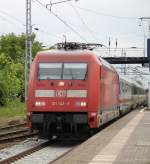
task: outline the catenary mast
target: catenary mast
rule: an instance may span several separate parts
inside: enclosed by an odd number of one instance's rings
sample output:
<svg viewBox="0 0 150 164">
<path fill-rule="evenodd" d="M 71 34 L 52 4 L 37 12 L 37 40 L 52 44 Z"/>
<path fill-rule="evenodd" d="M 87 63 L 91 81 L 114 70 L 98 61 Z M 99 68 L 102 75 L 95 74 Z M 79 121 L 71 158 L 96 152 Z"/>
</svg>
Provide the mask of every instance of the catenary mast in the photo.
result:
<svg viewBox="0 0 150 164">
<path fill-rule="evenodd" d="M 25 45 L 26 43 L 25 50 L 25 100 L 27 100 L 27 84 L 28 86 L 27 82 L 28 84 L 29 72 L 30 66 L 32 62 L 32 32 L 31 17 L 31 0 L 26 0 L 26 41 Z"/>
</svg>

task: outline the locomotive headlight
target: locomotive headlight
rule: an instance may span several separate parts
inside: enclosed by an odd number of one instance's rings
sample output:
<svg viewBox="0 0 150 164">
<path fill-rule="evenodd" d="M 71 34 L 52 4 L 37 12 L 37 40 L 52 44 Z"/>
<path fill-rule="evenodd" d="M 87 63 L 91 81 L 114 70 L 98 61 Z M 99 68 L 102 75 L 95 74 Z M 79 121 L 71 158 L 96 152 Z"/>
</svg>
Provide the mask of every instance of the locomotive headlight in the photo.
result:
<svg viewBox="0 0 150 164">
<path fill-rule="evenodd" d="M 45 102 L 37 101 L 35 102 L 35 106 L 45 106 L 47 104 Z"/>
<path fill-rule="evenodd" d="M 83 101 L 84 102 L 76 102 L 76 106 L 81 107 L 86 107 L 87 105 L 87 103 Z"/>
<path fill-rule="evenodd" d="M 87 103 L 85 102 L 81 102 L 81 104 L 79 104 L 83 107 L 86 107 L 87 105 Z"/>
<path fill-rule="evenodd" d="M 60 86 L 64 86 L 64 82 L 62 81 L 60 81 L 58 85 Z"/>
</svg>

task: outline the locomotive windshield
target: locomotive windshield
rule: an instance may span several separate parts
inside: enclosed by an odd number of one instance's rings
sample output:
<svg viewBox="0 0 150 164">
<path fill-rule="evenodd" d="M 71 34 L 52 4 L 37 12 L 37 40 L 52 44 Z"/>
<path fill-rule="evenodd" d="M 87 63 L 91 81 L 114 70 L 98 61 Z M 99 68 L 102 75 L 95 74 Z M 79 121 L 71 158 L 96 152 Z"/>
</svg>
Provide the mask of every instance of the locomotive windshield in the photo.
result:
<svg viewBox="0 0 150 164">
<path fill-rule="evenodd" d="M 57 79 L 64 79 L 81 80 L 85 80 L 87 77 L 87 63 L 39 63 L 39 69 L 38 76 L 39 80 Z"/>
</svg>

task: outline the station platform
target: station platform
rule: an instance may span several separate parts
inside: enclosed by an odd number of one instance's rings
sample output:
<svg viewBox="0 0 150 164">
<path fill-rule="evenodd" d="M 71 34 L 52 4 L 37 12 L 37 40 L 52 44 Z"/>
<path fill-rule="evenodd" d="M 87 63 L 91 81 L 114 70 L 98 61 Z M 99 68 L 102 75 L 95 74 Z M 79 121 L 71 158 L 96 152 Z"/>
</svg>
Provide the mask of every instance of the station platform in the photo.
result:
<svg viewBox="0 0 150 164">
<path fill-rule="evenodd" d="M 58 160 L 53 163 L 56 164 L 150 164 L 150 111 L 148 111 L 141 109 L 143 110 L 135 110 L 126 115 L 107 127 L 105 128 L 95 135 L 88 140 L 77 147 L 72 151 L 65 156 Z"/>
</svg>

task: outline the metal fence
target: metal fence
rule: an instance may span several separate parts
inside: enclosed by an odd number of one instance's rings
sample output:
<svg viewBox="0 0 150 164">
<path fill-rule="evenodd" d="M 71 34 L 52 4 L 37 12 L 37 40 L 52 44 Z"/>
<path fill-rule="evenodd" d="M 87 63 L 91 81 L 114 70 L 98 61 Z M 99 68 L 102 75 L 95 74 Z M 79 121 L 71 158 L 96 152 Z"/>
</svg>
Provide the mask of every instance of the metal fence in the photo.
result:
<svg viewBox="0 0 150 164">
<path fill-rule="evenodd" d="M 101 48 L 94 50 L 97 52 L 98 52 L 101 57 L 146 57 L 145 51 L 144 48 L 136 48 L 132 47 L 134 48 L 109 48 L 111 49 L 107 48 Z"/>
</svg>

